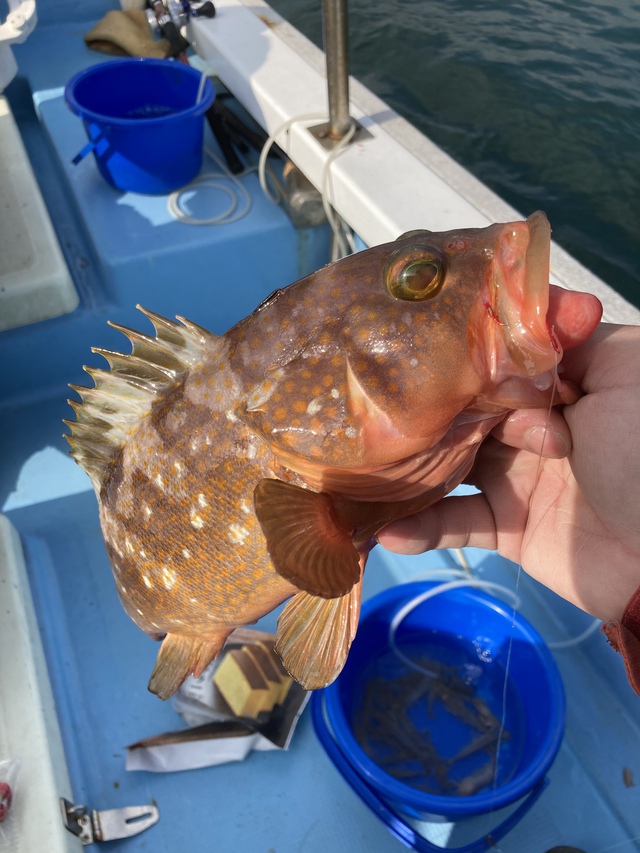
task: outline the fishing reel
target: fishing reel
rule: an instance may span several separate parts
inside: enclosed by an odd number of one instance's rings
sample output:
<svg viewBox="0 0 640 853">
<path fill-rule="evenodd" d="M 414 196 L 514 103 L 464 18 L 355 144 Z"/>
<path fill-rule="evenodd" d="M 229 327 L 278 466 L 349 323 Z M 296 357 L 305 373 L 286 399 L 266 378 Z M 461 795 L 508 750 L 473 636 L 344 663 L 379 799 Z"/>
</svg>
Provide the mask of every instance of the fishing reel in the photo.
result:
<svg viewBox="0 0 640 853">
<path fill-rule="evenodd" d="M 200 3 L 192 3 L 187 0 L 148 0 L 148 8 L 145 10 L 148 24 L 152 34 L 157 39 L 165 37 L 171 46 L 173 55 L 177 55 L 184 51 L 187 44 L 181 35 L 181 30 L 191 18 L 207 17 L 212 19 L 216 13 L 215 5 L 210 0 Z"/>
</svg>

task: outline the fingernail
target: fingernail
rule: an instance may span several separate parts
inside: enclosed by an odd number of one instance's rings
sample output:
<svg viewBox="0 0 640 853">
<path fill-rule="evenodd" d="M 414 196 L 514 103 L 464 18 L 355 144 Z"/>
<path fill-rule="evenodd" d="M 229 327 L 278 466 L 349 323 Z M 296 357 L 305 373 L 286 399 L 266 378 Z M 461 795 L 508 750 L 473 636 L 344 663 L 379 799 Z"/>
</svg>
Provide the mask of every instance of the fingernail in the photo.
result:
<svg viewBox="0 0 640 853">
<path fill-rule="evenodd" d="M 529 427 L 524 436 L 524 447 L 531 452 L 550 458 L 563 458 L 568 454 L 570 447 L 566 434 L 541 425 Z"/>
</svg>

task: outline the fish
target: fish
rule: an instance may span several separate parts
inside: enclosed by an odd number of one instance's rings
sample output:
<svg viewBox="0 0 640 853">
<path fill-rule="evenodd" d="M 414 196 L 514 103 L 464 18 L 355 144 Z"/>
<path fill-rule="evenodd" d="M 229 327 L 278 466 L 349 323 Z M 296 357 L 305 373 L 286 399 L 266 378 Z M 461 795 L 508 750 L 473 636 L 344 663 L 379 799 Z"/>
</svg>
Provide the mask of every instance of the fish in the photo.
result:
<svg viewBox="0 0 640 853">
<path fill-rule="evenodd" d="M 495 782 L 496 774 L 496 759 L 495 755 L 491 755 L 486 763 L 473 773 L 465 777 L 458 783 L 456 793 L 459 796 L 470 796 L 476 794 L 483 788 Z"/>
<path fill-rule="evenodd" d="M 108 368 L 85 367 L 94 386 L 71 385 L 81 400 L 70 400 L 76 420 L 65 419 L 72 458 L 87 472 L 96 493 L 102 532 L 120 600 L 129 616 L 145 633 L 161 642 L 148 689 L 166 700 L 190 674 L 198 676 L 221 651 L 229 634 L 286 603 L 277 623 L 276 649 L 288 672 L 309 691 L 330 684 L 342 669 L 358 626 L 364 565 L 382 527 L 438 501 L 464 480 L 485 437 L 512 409 L 574 402 L 580 392 L 556 374 L 563 352 L 557 333 L 548 325 L 550 228 L 546 215 L 538 211 L 526 220 L 439 232 L 413 230 L 392 241 L 344 258 L 272 294 L 226 333 L 218 336 L 182 317 L 170 320 L 137 305 L 154 328 L 149 334 L 112 323 L 131 343 L 129 354 L 94 347 Z M 563 332 L 575 343 L 589 335 L 600 318 L 591 295 L 565 292 L 562 298 Z"/>
</svg>

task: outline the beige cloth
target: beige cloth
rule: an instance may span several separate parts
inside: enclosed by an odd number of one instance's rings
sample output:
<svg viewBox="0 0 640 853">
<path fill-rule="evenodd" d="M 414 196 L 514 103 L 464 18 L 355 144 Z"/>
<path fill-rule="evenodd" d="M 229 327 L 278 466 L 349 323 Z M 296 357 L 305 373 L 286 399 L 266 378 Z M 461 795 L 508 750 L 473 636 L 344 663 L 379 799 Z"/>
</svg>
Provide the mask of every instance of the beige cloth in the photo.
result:
<svg viewBox="0 0 640 853">
<path fill-rule="evenodd" d="M 90 49 L 103 53 L 118 56 L 150 57 L 164 59 L 170 55 L 171 49 L 168 41 L 163 38 L 157 41 L 151 36 L 144 10 L 123 11 L 111 10 L 84 37 L 85 42 Z"/>
</svg>

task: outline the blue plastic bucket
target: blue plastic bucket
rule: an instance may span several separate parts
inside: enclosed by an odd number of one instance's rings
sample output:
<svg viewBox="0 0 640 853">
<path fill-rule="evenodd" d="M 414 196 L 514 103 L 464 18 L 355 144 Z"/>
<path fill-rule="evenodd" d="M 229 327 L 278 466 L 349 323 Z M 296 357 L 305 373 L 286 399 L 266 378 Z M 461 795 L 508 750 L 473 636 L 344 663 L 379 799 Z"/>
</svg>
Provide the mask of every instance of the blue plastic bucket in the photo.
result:
<svg viewBox="0 0 640 853">
<path fill-rule="evenodd" d="M 182 62 L 141 58 L 122 58 L 94 65 L 73 76 L 65 88 L 65 99 L 69 108 L 82 119 L 90 141 L 73 161 L 78 162 L 92 151 L 100 173 L 108 183 L 120 190 L 146 194 L 165 194 L 184 186 L 196 176 L 202 166 L 204 115 L 213 102 L 214 92 L 209 78 L 201 88 L 201 73 Z"/>
<path fill-rule="evenodd" d="M 438 672 L 450 706 L 462 681 L 478 707 L 489 708 L 494 720 L 503 721 L 507 736 L 501 736 L 496 775 L 491 774 L 491 782 L 464 796 L 458 786 L 480 777 L 489 752 L 481 750 L 448 767 L 447 789 L 405 781 L 410 766 L 391 769 L 376 745 L 377 729 L 366 719 L 366 743 L 362 733 L 364 709 L 373 694 L 379 709 L 388 701 L 390 718 L 398 714 L 390 688 L 410 683 L 406 679 L 429 679 L 403 662 L 389 645 L 389 627 L 395 615 L 411 600 L 437 585 L 432 582 L 404 584 L 387 590 L 364 603 L 359 628 L 343 672 L 333 684 L 315 694 L 311 703 L 314 728 L 329 757 L 357 794 L 400 840 L 417 851 L 442 850 L 415 831 L 416 823 L 457 823 L 501 810 L 499 823 L 483 829 L 481 837 L 455 850 L 468 852 L 485 850 L 488 835 L 497 842 L 526 814 L 547 784 L 546 774 L 559 749 L 564 732 L 565 702 L 562 680 L 547 645 L 528 622 L 501 601 L 474 587 L 453 588 L 418 604 L 399 624 L 394 639 L 400 652 L 422 666 Z M 405 708 L 417 730 L 426 730 L 439 759 L 450 762 L 479 732 L 454 713 L 429 689 Z M 505 684 L 505 667 L 509 656 L 508 677 Z"/>
</svg>

